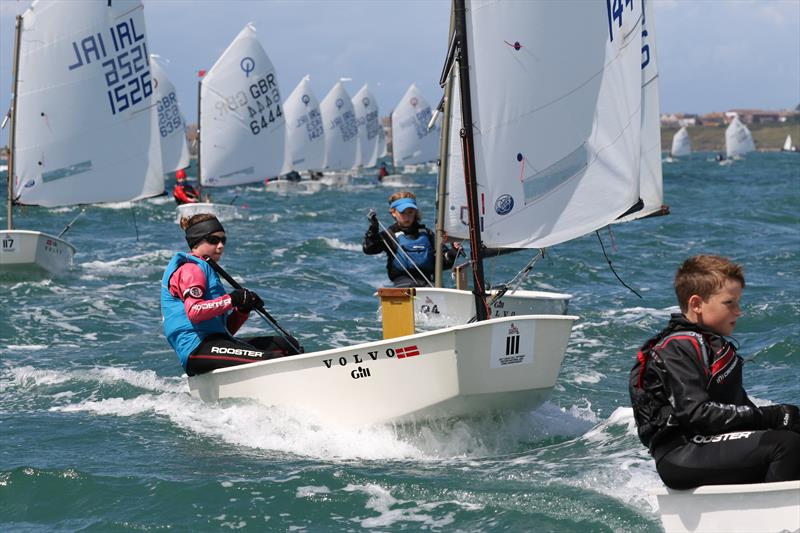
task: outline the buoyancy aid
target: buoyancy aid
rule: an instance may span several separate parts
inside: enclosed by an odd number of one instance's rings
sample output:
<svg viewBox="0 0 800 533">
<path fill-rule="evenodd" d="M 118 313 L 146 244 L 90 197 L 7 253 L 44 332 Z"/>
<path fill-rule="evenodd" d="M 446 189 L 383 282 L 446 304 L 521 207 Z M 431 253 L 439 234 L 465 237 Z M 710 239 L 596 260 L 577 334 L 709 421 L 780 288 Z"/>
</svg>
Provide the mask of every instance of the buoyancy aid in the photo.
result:
<svg viewBox="0 0 800 533">
<path fill-rule="evenodd" d="M 415 238 L 402 231 L 395 232 L 394 237 L 398 245 L 402 250 L 398 250 L 392 260 L 392 267 L 400 271 L 406 270 L 414 276 L 417 272 L 417 268 L 427 275 L 433 271 L 435 263 L 435 251 L 428 233 L 421 226 Z"/>
<path fill-rule="evenodd" d="M 161 281 L 161 305 L 164 335 L 180 359 L 181 365 L 185 370 L 189 355 L 199 346 L 203 338 L 213 333 L 224 333 L 229 334 L 226 325 L 229 313 L 224 313 L 208 320 L 197 323 L 192 323 L 187 316 L 182 299 L 174 296 L 169 289 L 170 278 L 180 266 L 189 261 L 196 263 L 204 273 L 207 285 L 204 296 L 205 300 L 212 300 L 227 294 L 216 272 L 203 260 L 192 255 L 180 252 L 175 255 L 167 266 Z"/>
</svg>

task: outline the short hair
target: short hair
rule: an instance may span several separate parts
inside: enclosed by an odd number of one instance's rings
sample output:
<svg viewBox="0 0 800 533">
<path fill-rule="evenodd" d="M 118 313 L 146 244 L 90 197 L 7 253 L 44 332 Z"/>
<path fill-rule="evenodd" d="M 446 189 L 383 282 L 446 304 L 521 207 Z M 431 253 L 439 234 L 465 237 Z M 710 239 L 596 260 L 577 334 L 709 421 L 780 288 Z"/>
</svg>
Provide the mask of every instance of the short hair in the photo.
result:
<svg viewBox="0 0 800 533">
<path fill-rule="evenodd" d="M 416 196 L 413 192 L 409 191 L 397 191 L 390 195 L 388 202 L 391 205 L 395 201 L 402 198 L 408 198 L 412 199 L 416 202 Z M 421 212 L 418 206 L 415 217 L 416 222 L 420 222 L 422 217 Z"/>
<path fill-rule="evenodd" d="M 728 280 L 738 281 L 744 289 L 745 283 L 743 268 L 729 259 L 718 255 L 696 255 L 685 260 L 676 271 L 674 282 L 674 288 L 680 309 L 684 313 L 688 311 L 688 300 L 693 295 L 697 295 L 706 300 L 723 288 Z"/>
<path fill-rule="evenodd" d="M 216 219 L 215 215 L 208 213 L 200 213 L 194 215 L 190 217 L 183 216 L 180 220 L 180 227 L 185 231 L 189 227 L 197 223 L 207 220 Z"/>
</svg>

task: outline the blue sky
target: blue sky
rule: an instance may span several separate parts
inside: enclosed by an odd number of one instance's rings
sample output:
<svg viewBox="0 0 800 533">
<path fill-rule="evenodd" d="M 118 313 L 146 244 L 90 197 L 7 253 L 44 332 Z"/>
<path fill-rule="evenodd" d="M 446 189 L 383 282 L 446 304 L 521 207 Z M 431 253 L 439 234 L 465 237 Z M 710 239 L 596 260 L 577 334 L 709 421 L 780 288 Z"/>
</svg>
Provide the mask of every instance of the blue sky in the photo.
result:
<svg viewBox="0 0 800 533">
<path fill-rule="evenodd" d="M 260 39 L 277 70 L 283 96 L 287 96 L 303 76 L 310 73 L 312 87 L 320 101 L 339 77 L 353 78 L 344 85 L 352 96 L 366 81 L 378 101 L 381 115 L 386 115 L 413 81 L 433 105 L 441 95 L 437 84 L 446 50 L 450 3 L 446 0 L 227 0 L 144 0 L 146 23 L 151 52 L 170 60 L 166 69 L 177 90 L 187 120 L 193 123 L 196 112 L 196 70 L 208 69 L 246 23 L 254 22 Z M 706 112 L 740 108 L 793 108 L 800 103 L 800 0 L 656 0 L 655 7 L 662 112 Z M 30 0 L 0 0 L 0 107 L 3 113 L 9 108 L 14 17 L 30 5 Z M 7 131 L 1 132 L 0 142 L 5 143 Z"/>
</svg>

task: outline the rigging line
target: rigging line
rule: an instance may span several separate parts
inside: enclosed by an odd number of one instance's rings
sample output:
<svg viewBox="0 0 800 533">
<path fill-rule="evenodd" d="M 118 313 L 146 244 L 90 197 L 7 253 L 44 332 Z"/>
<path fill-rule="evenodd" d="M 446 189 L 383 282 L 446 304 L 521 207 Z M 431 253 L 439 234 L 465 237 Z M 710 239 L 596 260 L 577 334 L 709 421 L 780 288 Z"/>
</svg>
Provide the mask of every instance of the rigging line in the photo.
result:
<svg viewBox="0 0 800 533">
<path fill-rule="evenodd" d="M 621 284 L 632 292 L 638 297 L 642 300 L 642 296 L 634 289 L 625 283 L 616 272 L 606 252 L 605 247 L 603 243 L 598 230 L 594 231 L 600 243 L 604 256 L 612 272 Z"/>
<path fill-rule="evenodd" d="M 405 268 L 384 237 L 384 233 L 390 235 L 396 246 L 397 250 L 401 251 L 406 258 L 417 271 L 420 275 L 425 280 L 429 287 L 433 287 L 433 285 L 425 274 L 421 271 L 419 267 L 407 253 L 399 244 L 392 233 L 384 226 L 380 220 L 378 221 L 381 231 L 379 235 L 387 250 L 397 261 L 400 266 L 413 281 L 415 277 Z"/>
</svg>

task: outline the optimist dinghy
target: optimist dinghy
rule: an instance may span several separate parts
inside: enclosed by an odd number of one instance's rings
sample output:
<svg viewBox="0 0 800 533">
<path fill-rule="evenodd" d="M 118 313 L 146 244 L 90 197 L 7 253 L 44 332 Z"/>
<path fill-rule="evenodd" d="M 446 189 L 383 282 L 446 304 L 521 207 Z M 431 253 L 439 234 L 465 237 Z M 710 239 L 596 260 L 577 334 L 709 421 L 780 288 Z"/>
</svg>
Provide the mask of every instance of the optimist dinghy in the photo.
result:
<svg viewBox="0 0 800 533">
<path fill-rule="evenodd" d="M 664 529 L 669 532 L 775 532 L 784 531 L 795 532 L 800 530 L 800 481 L 787 481 L 772 483 L 702 486 L 695 489 L 682 491 L 665 488 L 650 489 L 650 494 L 655 495 L 658 501 L 659 513 Z"/>
<path fill-rule="evenodd" d="M 366 343 L 221 369 L 188 378 L 191 394 L 205 401 L 213 401 L 225 398 L 253 398 L 267 405 L 284 406 L 308 411 L 332 424 L 348 427 L 478 414 L 501 409 L 533 409 L 545 400 L 555 385 L 575 316 L 519 316 L 502 318 Z"/>
</svg>

